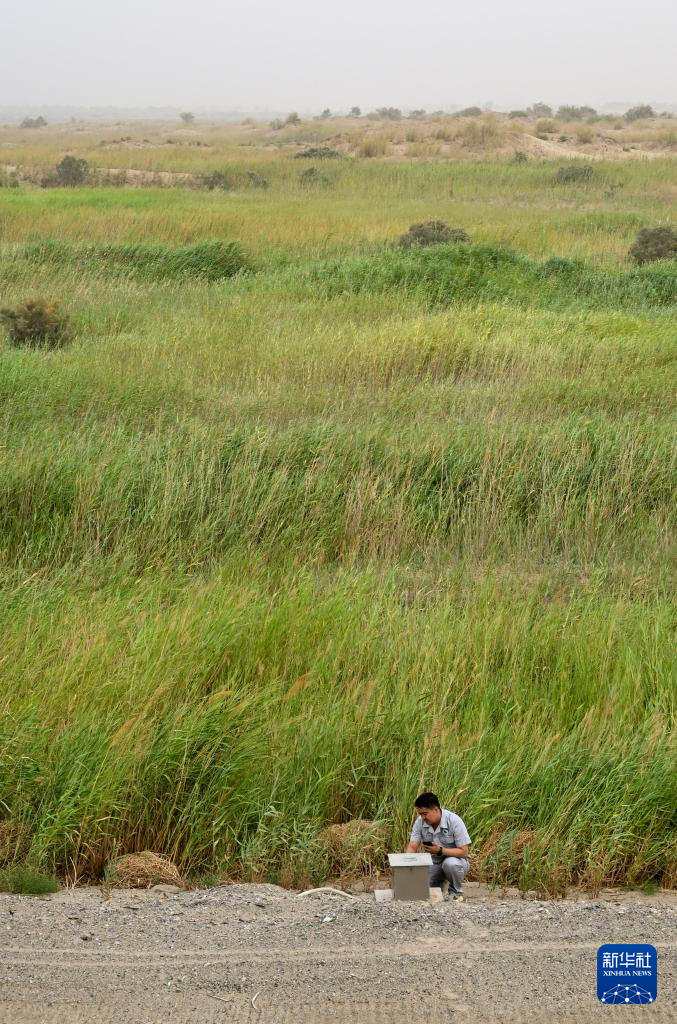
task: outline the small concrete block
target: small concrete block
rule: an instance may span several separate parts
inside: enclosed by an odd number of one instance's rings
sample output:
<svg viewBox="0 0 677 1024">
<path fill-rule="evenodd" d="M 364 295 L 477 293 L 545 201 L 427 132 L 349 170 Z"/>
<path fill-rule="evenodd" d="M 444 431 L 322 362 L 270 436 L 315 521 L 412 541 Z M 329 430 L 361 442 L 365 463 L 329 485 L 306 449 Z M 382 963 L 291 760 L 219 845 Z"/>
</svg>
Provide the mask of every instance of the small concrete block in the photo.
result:
<svg viewBox="0 0 677 1024">
<path fill-rule="evenodd" d="M 393 900 L 429 900 L 429 869 L 432 862 L 430 853 L 398 853 L 388 855 L 393 881 Z"/>
<path fill-rule="evenodd" d="M 393 889 L 378 889 L 374 891 L 375 899 L 377 903 L 384 903 L 389 902 L 393 900 Z"/>
<path fill-rule="evenodd" d="M 433 905 L 435 904 L 444 903 L 444 898 L 442 890 L 440 887 L 431 887 L 429 891 L 430 891 L 430 901 Z"/>
</svg>

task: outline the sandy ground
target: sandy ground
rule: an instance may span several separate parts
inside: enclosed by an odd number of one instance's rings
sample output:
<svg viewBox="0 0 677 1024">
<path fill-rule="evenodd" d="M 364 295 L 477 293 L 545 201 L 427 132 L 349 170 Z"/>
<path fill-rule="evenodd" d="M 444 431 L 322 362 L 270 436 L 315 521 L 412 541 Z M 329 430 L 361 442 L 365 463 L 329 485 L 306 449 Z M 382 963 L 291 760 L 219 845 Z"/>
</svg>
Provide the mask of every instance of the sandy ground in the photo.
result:
<svg viewBox="0 0 677 1024">
<path fill-rule="evenodd" d="M 677 894 L 604 893 L 599 899 L 579 898 L 546 902 L 489 892 L 467 883 L 465 903 L 376 903 L 373 895 L 360 894 L 351 899 L 323 894 L 303 897 L 270 885 L 236 885 L 172 894 L 144 891 L 66 890 L 47 898 L 0 895 L 0 1024 L 158 1024 L 166 1022 L 262 1022 L 392 1024 L 395 1020 L 505 1022 L 585 1022 L 606 1019 L 676 1021 Z M 651 942 L 659 951 L 658 1000 L 649 1007 L 603 1007 L 596 1000 L 596 950 L 602 942 Z"/>
</svg>

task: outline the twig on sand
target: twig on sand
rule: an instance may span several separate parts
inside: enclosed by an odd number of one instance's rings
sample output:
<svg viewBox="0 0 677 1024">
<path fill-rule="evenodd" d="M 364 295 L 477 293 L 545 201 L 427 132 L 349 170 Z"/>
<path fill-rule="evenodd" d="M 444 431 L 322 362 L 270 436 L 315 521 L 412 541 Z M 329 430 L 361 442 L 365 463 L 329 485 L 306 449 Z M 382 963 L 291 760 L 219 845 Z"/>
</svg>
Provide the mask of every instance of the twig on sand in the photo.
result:
<svg viewBox="0 0 677 1024">
<path fill-rule="evenodd" d="M 205 994 L 210 997 L 223 1003 L 228 1004 L 232 1003 L 232 999 L 227 999 L 210 992 L 206 992 Z"/>
<path fill-rule="evenodd" d="M 341 890 L 331 887 L 320 887 L 307 890 L 297 894 L 297 898 L 317 893 L 330 893 L 342 896 L 348 899 L 354 899 L 355 897 L 351 894 Z"/>
<path fill-rule="evenodd" d="M 252 997 L 251 1002 L 252 1007 L 254 1008 L 255 1004 L 255 1002 L 260 993 L 260 992 L 257 991 L 255 995 Z"/>
</svg>

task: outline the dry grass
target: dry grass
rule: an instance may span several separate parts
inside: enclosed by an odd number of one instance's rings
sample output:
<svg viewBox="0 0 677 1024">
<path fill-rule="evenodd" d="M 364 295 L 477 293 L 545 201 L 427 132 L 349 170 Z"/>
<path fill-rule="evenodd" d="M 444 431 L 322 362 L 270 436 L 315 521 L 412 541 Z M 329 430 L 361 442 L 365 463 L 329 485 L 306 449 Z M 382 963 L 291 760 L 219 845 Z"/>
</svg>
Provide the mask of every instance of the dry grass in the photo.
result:
<svg viewBox="0 0 677 1024">
<path fill-rule="evenodd" d="M 371 877 L 384 868 L 387 845 L 387 837 L 384 829 L 372 821 L 364 819 L 355 819 L 345 823 L 328 826 L 319 833 L 320 844 L 328 856 L 331 874 L 340 877 L 353 876 L 357 875 Z"/>
<path fill-rule="evenodd" d="M 140 853 L 125 855 L 119 858 L 109 866 L 109 875 L 108 879 L 111 885 L 118 888 L 147 888 L 156 884 L 169 884 L 184 888 L 186 885 L 175 864 L 168 858 L 156 854 L 150 851 L 144 851 Z"/>
<path fill-rule="evenodd" d="M 11 819 L 0 821 L 0 868 L 21 859 L 27 854 L 30 847 L 30 832 L 26 826 Z"/>
</svg>

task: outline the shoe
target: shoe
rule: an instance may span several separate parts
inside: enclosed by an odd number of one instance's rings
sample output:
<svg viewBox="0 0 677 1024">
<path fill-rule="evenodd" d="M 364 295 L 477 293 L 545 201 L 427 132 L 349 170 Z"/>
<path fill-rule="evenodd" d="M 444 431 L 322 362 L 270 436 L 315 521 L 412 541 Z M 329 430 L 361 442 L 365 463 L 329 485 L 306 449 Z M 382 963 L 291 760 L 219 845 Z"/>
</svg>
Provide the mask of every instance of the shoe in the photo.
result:
<svg viewBox="0 0 677 1024">
<path fill-rule="evenodd" d="M 464 902 L 464 898 L 463 894 L 451 893 L 448 897 L 449 900 L 460 903 Z"/>
</svg>

